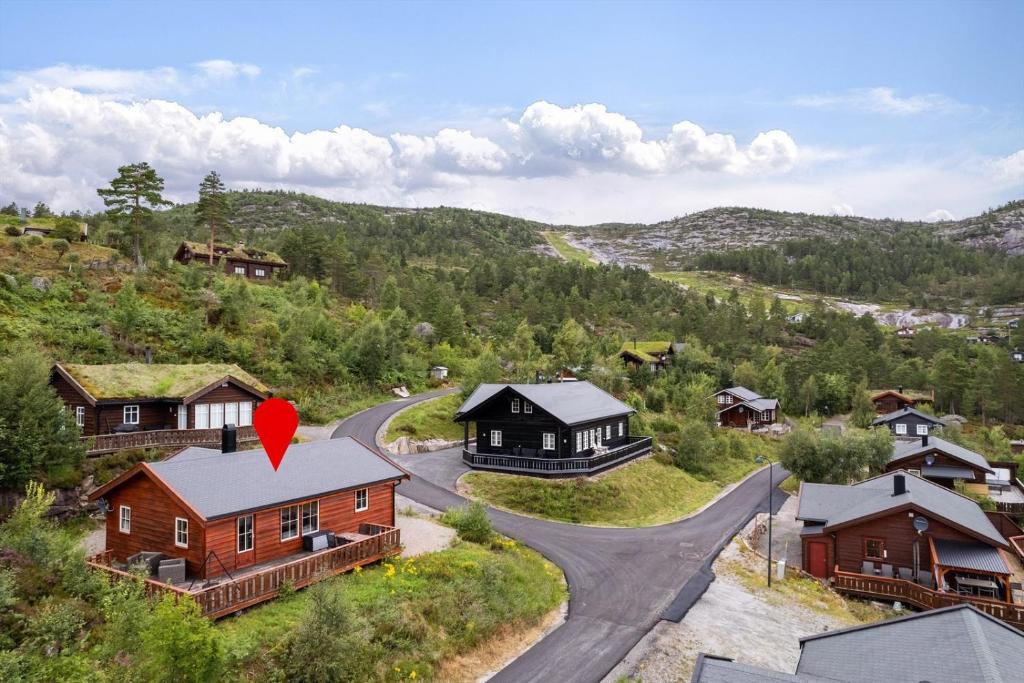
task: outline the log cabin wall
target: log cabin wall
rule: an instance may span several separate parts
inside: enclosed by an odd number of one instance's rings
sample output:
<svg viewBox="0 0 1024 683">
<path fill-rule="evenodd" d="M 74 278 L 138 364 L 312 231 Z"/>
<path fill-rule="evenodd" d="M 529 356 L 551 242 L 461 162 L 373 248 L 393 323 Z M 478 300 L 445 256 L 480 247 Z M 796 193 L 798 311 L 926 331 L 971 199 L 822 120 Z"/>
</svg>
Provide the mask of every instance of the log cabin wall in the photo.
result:
<svg viewBox="0 0 1024 683">
<path fill-rule="evenodd" d="M 91 436 L 97 434 L 97 413 L 95 408 L 89 404 L 85 396 L 73 385 L 57 372 L 52 372 L 51 377 L 51 384 L 71 414 L 75 415 L 76 408 L 84 407 L 84 424 L 82 428 L 82 435 Z"/>
<path fill-rule="evenodd" d="M 139 415 L 138 430 L 143 431 L 169 429 L 177 429 L 177 419 L 178 401 L 133 399 L 97 403 L 95 417 L 95 434 L 102 434 L 112 433 L 115 428 L 124 422 L 124 407 L 134 405 L 139 407 Z"/>
<path fill-rule="evenodd" d="M 187 429 L 195 429 L 195 406 L 205 404 L 215 404 L 238 403 L 246 401 L 251 401 L 253 414 L 263 398 L 232 383 L 228 382 L 225 386 L 220 386 L 213 389 L 194 400 L 188 407 Z"/>
<path fill-rule="evenodd" d="M 938 451 L 931 451 L 928 453 L 924 453 L 889 464 L 886 471 L 890 471 L 898 469 L 922 471 L 926 464 L 925 459 L 929 454 L 934 455 L 935 459 L 934 466 L 965 468 L 972 470 L 975 480 L 966 482 L 968 489 L 974 492 L 988 494 L 988 487 L 986 481 L 986 472 L 982 469 L 951 457 Z M 928 479 L 935 483 L 953 489 L 953 480 L 945 479 Z"/>
<path fill-rule="evenodd" d="M 900 399 L 894 396 L 888 395 L 875 401 L 874 402 L 877 414 L 887 414 L 901 409 L 908 406 L 913 407 L 914 404 Z"/>
</svg>

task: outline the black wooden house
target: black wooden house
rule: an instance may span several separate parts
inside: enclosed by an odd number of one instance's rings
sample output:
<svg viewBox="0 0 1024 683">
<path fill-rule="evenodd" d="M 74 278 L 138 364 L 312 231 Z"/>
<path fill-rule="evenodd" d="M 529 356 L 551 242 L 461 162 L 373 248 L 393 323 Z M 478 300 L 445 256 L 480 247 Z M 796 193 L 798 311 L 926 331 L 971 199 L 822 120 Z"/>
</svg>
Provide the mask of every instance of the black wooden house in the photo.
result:
<svg viewBox="0 0 1024 683">
<path fill-rule="evenodd" d="M 650 437 L 634 437 L 630 435 L 629 416 L 635 411 L 624 403 L 590 383 L 583 381 L 555 384 L 481 384 L 458 410 L 454 420 L 465 425 L 464 462 L 475 468 L 548 476 L 575 476 L 604 470 L 649 452 L 651 445 Z M 475 446 L 469 444 L 469 425 L 475 421 L 477 438 Z"/>
</svg>

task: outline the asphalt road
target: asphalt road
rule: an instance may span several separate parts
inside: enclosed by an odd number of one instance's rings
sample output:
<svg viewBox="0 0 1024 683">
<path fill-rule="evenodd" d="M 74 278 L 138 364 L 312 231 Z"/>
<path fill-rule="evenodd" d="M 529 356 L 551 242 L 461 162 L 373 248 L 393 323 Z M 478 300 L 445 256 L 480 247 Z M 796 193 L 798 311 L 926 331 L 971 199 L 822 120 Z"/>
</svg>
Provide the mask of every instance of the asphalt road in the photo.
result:
<svg viewBox="0 0 1024 683">
<path fill-rule="evenodd" d="M 635 529 L 586 527 L 529 518 L 498 510 L 489 510 L 496 530 L 535 549 L 563 569 L 570 589 L 568 620 L 496 675 L 493 682 L 595 682 L 601 680 L 663 616 L 677 621 L 701 595 L 711 579 L 710 564 L 728 541 L 757 512 L 768 509 L 768 470 L 761 470 L 697 516 L 673 524 Z M 458 448 L 435 453 L 401 457 L 399 461 L 417 476 L 399 486 L 398 493 L 439 510 L 466 502 L 451 490 L 458 475 L 465 470 Z M 408 405 L 446 393 L 437 391 L 373 407 L 344 421 L 333 434 L 333 438 L 352 435 L 372 445 L 383 422 Z M 776 508 L 785 500 L 785 493 L 775 496 Z M 776 482 L 786 475 L 776 466 Z"/>
</svg>

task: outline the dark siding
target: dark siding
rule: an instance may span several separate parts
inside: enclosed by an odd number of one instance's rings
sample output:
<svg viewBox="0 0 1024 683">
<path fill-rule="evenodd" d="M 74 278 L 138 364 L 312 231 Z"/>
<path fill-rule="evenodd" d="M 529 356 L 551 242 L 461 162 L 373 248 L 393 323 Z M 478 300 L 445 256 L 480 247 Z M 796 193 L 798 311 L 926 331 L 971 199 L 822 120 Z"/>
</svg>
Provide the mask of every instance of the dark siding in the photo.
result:
<svg viewBox="0 0 1024 683">
<path fill-rule="evenodd" d="M 53 372 L 51 376 L 51 384 L 60 398 L 64 403 L 70 413 L 74 415 L 76 407 L 80 406 L 85 408 L 85 422 L 82 431 L 83 435 L 91 436 L 96 434 L 96 411 L 76 388 L 57 372 Z"/>
<path fill-rule="evenodd" d="M 973 471 L 975 476 L 974 482 L 981 484 L 986 483 L 986 475 L 985 471 L 958 460 L 952 458 L 938 451 L 933 450 L 929 452 L 935 456 L 935 465 L 963 468 L 967 468 Z M 921 470 L 925 465 L 925 459 L 928 453 L 923 453 L 910 458 L 904 459 L 887 465 L 886 471 L 890 471 L 898 469 L 914 469 Z M 952 480 L 935 480 L 936 483 L 945 484 Z"/>
<path fill-rule="evenodd" d="M 253 401 L 253 413 L 263 399 L 259 396 L 230 383 L 226 386 L 218 387 L 201 396 L 189 405 L 187 423 L 189 429 L 195 429 L 195 405 L 219 403 L 233 403 L 245 401 Z"/>
<path fill-rule="evenodd" d="M 892 419 L 892 420 L 885 424 L 896 437 L 906 437 L 911 438 L 919 436 L 916 431 L 917 425 L 925 425 L 929 427 L 929 433 L 938 428 L 927 421 L 913 414 L 909 414 Z M 906 434 L 897 434 L 896 429 L 896 424 L 902 424 L 906 425 Z"/>
</svg>

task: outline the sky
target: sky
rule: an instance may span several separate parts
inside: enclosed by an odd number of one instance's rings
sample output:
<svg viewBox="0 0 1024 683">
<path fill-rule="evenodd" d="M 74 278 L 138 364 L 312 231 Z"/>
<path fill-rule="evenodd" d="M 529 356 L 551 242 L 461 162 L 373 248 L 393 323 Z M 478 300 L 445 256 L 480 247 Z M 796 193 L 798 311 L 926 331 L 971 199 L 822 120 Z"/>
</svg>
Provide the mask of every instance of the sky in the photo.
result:
<svg viewBox="0 0 1024 683">
<path fill-rule="evenodd" d="M 96 188 L 106 185 L 121 165 L 147 160 L 165 180 L 168 199 L 193 202 L 202 175 L 216 169 L 231 188 L 293 189 L 337 200 L 404 206 L 462 206 L 560 223 L 653 222 L 717 206 L 746 206 L 817 213 L 933 220 L 962 219 L 1024 195 L 1024 2 L 752 2 L 602 3 L 60 2 L 5 0 L 0 4 L 0 202 L 32 205 L 41 200 L 58 210 L 101 210 Z"/>
</svg>

